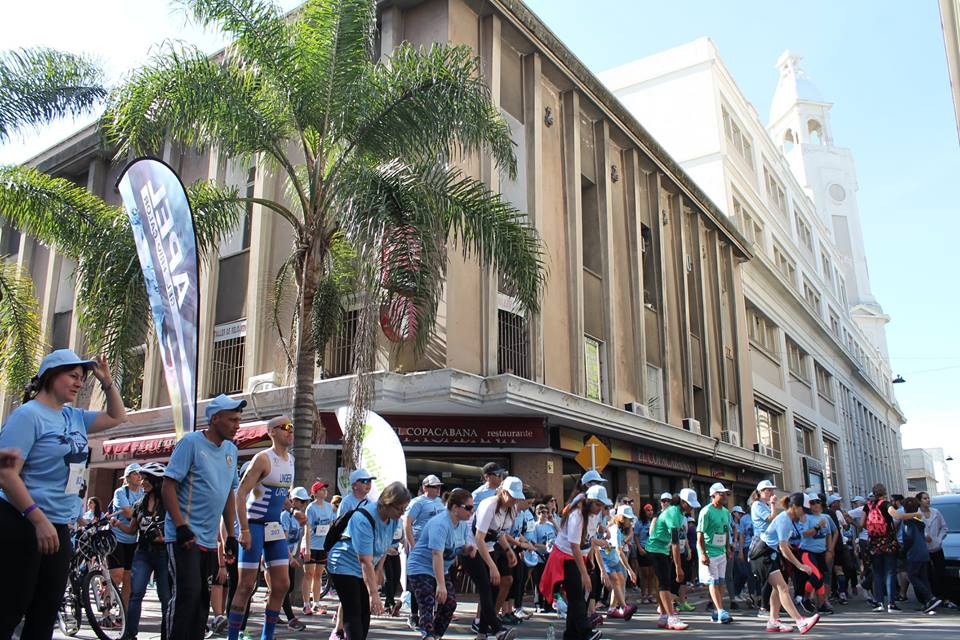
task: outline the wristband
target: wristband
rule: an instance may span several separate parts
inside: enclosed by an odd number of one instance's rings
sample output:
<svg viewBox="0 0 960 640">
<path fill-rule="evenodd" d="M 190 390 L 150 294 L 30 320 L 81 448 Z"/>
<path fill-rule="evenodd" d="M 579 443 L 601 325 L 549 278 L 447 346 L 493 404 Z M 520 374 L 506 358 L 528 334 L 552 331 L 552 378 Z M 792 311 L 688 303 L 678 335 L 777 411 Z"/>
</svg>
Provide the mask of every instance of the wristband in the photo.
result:
<svg viewBox="0 0 960 640">
<path fill-rule="evenodd" d="M 27 507 L 24 511 L 20 512 L 23 517 L 27 517 L 31 512 L 37 509 L 38 509 L 38 505 L 36 503 L 32 503 L 31 505 Z"/>
</svg>

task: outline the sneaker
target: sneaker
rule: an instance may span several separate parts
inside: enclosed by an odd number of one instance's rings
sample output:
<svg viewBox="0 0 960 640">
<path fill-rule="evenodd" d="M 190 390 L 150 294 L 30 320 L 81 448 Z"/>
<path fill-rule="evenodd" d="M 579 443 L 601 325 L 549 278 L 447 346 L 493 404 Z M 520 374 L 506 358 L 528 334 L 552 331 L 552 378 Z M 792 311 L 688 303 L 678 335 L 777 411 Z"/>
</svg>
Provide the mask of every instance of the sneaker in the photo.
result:
<svg viewBox="0 0 960 640">
<path fill-rule="evenodd" d="M 954 610 L 958 609 L 958 605 L 949 600 L 946 600 L 944 606 L 949 609 Z"/>
<path fill-rule="evenodd" d="M 840 593 L 838 598 L 839 604 L 843 605 L 847 605 L 848 603 L 848 599 L 846 594 L 844 593 Z"/>
<path fill-rule="evenodd" d="M 670 616 L 668 620 L 666 628 L 670 630 L 684 630 L 688 629 L 689 625 L 681 621 L 678 616 Z"/>
<path fill-rule="evenodd" d="M 766 608 L 761 607 L 758 611 L 757 617 L 762 619 L 765 618 L 769 618 L 769 610 L 765 609 Z"/>
<path fill-rule="evenodd" d="M 515 626 L 520 624 L 521 620 L 512 613 L 507 613 L 498 617 L 502 625 L 507 626 Z"/>
<path fill-rule="evenodd" d="M 938 607 L 942 604 L 942 600 L 935 597 L 926 603 L 923 609 L 924 613 L 929 613 L 934 611 Z"/>
<path fill-rule="evenodd" d="M 697 608 L 695 606 L 690 604 L 690 603 L 686 601 L 677 606 L 678 611 L 691 612 Z"/>
<path fill-rule="evenodd" d="M 800 613 L 805 616 L 809 616 L 816 612 L 816 606 L 810 601 L 806 599 L 798 598 L 796 602 L 797 607 Z"/>
<path fill-rule="evenodd" d="M 478 621 L 474 621 L 471 625 L 470 628 L 473 633 L 479 636 L 481 634 L 480 630 L 479 623 Z"/>
<path fill-rule="evenodd" d="M 600 640 L 601 636 L 602 636 L 601 631 L 597 630 L 592 631 L 587 637 L 587 640 Z"/>
<path fill-rule="evenodd" d="M 710 615 L 711 622 L 719 622 L 718 613 L 717 611 L 712 611 Z"/>
<path fill-rule="evenodd" d="M 824 604 L 817 608 L 817 612 L 822 615 L 830 615 L 834 614 L 834 610 L 829 604 Z"/>
<path fill-rule="evenodd" d="M 881 603 L 875 603 L 872 607 L 872 611 L 875 612 L 884 612 L 886 611 L 886 607 Z"/>
<path fill-rule="evenodd" d="M 897 605 L 894 603 L 892 603 L 887 606 L 887 612 L 889 613 L 893 613 L 900 612 L 901 608 Z"/>
<path fill-rule="evenodd" d="M 721 624 L 728 624 L 733 621 L 732 617 L 728 611 L 722 608 L 718 613 L 718 619 Z"/>
<path fill-rule="evenodd" d="M 623 610 L 623 619 L 626 621 L 630 621 L 638 609 L 637 605 L 630 605 Z"/>
<path fill-rule="evenodd" d="M 793 631 L 793 627 L 785 624 L 778 620 L 768 620 L 766 627 L 766 632 L 771 633 L 785 633 Z"/>
<path fill-rule="evenodd" d="M 228 622 L 227 616 L 221 614 L 214 617 L 211 626 L 211 630 L 216 634 L 224 634 L 227 628 Z"/>
<path fill-rule="evenodd" d="M 294 618 L 288 621 L 287 626 L 292 630 L 300 632 L 305 631 L 307 627 L 304 623 L 297 618 Z"/>
<path fill-rule="evenodd" d="M 603 614 L 598 613 L 594 613 L 589 617 L 588 622 L 590 627 L 593 628 L 602 625 L 604 618 Z"/>
<path fill-rule="evenodd" d="M 516 636 L 516 630 L 511 628 L 512 629 L 504 629 L 499 632 L 495 635 L 496 640 L 513 640 Z"/>
<path fill-rule="evenodd" d="M 816 625 L 820 618 L 819 614 L 814 614 L 813 616 L 803 619 L 797 624 L 797 628 L 800 634 L 805 634 Z"/>
<path fill-rule="evenodd" d="M 657 627 L 662 629 L 666 629 L 668 625 L 668 616 L 664 615 L 660 615 L 657 623 Z"/>
<path fill-rule="evenodd" d="M 338 632 L 335 628 L 331 633 L 328 640 L 344 640 L 344 635 L 343 637 L 342 632 Z"/>
<path fill-rule="evenodd" d="M 621 609 L 615 609 L 607 614 L 607 618 L 618 619 L 624 619 L 624 611 Z"/>
<path fill-rule="evenodd" d="M 513 612 L 514 615 L 522 620 L 525 620 L 531 617 L 533 614 L 532 612 L 528 611 L 521 607 L 517 609 Z"/>
<path fill-rule="evenodd" d="M 307 606 L 304 606 L 302 611 L 304 616 L 308 616 L 313 615 L 313 608 L 309 605 L 305 605 Z"/>
</svg>

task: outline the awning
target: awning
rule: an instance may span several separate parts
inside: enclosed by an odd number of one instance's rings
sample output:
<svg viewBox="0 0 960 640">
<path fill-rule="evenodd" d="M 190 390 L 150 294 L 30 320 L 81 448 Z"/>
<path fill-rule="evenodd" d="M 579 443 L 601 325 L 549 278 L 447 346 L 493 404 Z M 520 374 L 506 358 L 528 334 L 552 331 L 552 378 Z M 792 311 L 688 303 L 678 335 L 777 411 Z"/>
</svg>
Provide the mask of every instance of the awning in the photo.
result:
<svg viewBox="0 0 960 640">
<path fill-rule="evenodd" d="M 176 443 L 176 434 L 172 432 L 157 435 L 117 438 L 104 441 L 103 446 L 103 453 L 106 460 L 111 461 L 134 459 L 144 459 L 166 457 L 171 454 Z M 266 420 L 241 424 L 234 441 L 239 449 L 248 449 L 269 446 Z"/>
</svg>

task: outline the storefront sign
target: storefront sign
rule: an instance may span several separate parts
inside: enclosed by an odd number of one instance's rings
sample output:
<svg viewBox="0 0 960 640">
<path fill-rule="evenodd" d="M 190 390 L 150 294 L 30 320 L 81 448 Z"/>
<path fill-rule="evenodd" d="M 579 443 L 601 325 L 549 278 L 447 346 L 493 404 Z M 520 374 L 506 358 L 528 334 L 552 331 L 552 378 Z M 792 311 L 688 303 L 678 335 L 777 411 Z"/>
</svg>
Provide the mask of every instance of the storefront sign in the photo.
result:
<svg viewBox="0 0 960 640">
<path fill-rule="evenodd" d="M 697 463 L 692 459 L 617 440 L 610 440 L 610 446 L 612 453 L 612 458 L 643 465 L 668 469 L 693 475 L 697 473 Z M 559 436 L 561 449 L 569 451 L 580 451 L 588 437 L 586 433 L 572 429 L 561 428 Z"/>
<path fill-rule="evenodd" d="M 394 428 L 403 446 L 490 446 L 528 448 L 544 448 L 547 444 L 544 418 L 505 417 L 408 415 L 404 413 L 382 416 Z M 336 421 L 324 420 L 328 443 L 339 443 L 342 437 Z"/>
<path fill-rule="evenodd" d="M 106 440 L 103 444 L 103 455 L 105 461 L 119 461 L 137 459 L 165 458 L 171 454 L 177 442 L 176 433 L 169 433 L 150 436 L 121 438 Z M 265 421 L 258 422 L 241 425 L 233 441 L 239 449 L 250 449 L 269 446 L 270 442 Z"/>
<path fill-rule="evenodd" d="M 733 470 L 723 466 L 701 461 L 697 463 L 697 473 L 698 475 L 731 482 L 737 480 L 737 475 Z"/>
<path fill-rule="evenodd" d="M 644 465 L 663 468 L 690 474 L 695 474 L 697 469 L 696 465 L 694 461 L 651 449 L 641 448 L 635 448 L 633 462 Z"/>
</svg>

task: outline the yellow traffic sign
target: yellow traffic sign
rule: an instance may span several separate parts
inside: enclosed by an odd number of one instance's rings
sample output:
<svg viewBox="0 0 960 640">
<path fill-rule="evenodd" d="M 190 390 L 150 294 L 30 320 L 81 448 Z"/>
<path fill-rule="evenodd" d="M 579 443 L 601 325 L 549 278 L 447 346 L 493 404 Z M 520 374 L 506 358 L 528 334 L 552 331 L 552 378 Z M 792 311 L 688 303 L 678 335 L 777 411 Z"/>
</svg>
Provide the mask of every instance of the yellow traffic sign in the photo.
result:
<svg viewBox="0 0 960 640">
<path fill-rule="evenodd" d="M 594 435 L 587 440 L 584 446 L 575 458 L 578 464 L 585 470 L 594 469 L 601 473 L 609 463 L 611 458 L 611 451 L 598 437 Z"/>
</svg>

